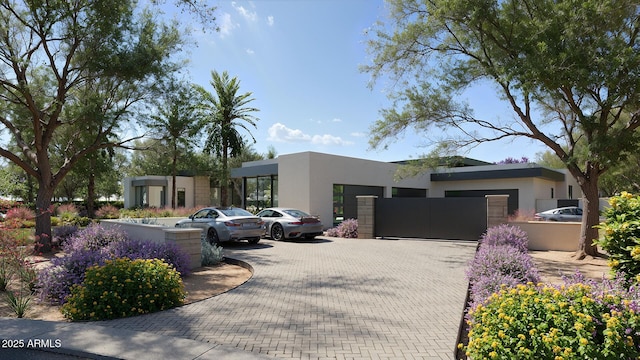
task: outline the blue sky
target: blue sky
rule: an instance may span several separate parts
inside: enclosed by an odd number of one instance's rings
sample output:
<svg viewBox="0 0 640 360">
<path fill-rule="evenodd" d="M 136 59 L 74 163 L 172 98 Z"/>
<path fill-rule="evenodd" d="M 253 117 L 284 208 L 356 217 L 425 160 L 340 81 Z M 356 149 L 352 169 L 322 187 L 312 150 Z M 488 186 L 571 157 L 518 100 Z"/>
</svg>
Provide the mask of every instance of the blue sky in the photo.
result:
<svg viewBox="0 0 640 360">
<path fill-rule="evenodd" d="M 186 70 L 191 80 L 214 92 L 209 82 L 211 70 L 226 71 L 240 80 L 240 93 L 252 92 L 255 99 L 250 105 L 261 110 L 254 114 L 259 118 L 258 125 L 252 132 L 257 141 L 254 147 L 259 153 L 266 153 L 269 146 L 273 146 L 279 155 L 304 151 L 314 151 L 384 161 L 392 161 L 413 158 L 430 151 L 422 145 L 438 137 L 438 132 L 429 133 L 429 139 L 423 134 L 407 134 L 385 150 L 371 149 L 369 145 L 369 129 L 379 117 L 379 111 L 390 104 L 384 93 L 387 89 L 384 83 L 379 83 L 372 89 L 368 88 L 369 75 L 360 72 L 359 66 L 369 61 L 365 41 L 365 30 L 385 16 L 385 6 L 382 0 L 264 0 L 260 1 L 221 1 L 217 3 L 216 23 L 220 28 L 219 32 L 194 32 L 193 37 L 197 45 L 189 49 L 186 57 L 190 60 Z M 525 156 L 532 159 L 545 148 L 529 140 L 484 144 L 463 155 L 482 160 L 494 162 L 510 157 L 519 158 Z M 471 88 L 467 93 L 469 102 L 479 116 L 500 118 L 506 120 L 512 117 L 511 111 L 496 98 L 494 89 L 490 87 Z"/>
</svg>

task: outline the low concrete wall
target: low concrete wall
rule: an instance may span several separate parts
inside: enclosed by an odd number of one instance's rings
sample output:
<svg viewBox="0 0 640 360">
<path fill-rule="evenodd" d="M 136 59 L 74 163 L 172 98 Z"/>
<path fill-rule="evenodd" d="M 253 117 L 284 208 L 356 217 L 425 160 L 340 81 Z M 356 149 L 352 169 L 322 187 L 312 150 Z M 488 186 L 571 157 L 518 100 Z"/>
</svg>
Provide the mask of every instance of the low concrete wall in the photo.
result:
<svg viewBox="0 0 640 360">
<path fill-rule="evenodd" d="M 575 222 L 562 222 L 540 221 L 530 221 L 526 222 L 512 222 L 509 224 L 518 226 L 527 233 L 529 240 L 528 250 L 574 251 L 578 251 L 581 223 Z"/>
<path fill-rule="evenodd" d="M 194 269 L 201 266 L 201 229 L 187 228 L 174 228 L 175 220 L 170 226 L 143 224 L 137 223 L 125 222 L 117 220 L 101 220 L 100 224 L 105 228 L 118 227 L 125 231 L 130 239 L 145 240 L 163 243 L 173 243 L 188 254 L 190 258 L 190 269 Z"/>
</svg>

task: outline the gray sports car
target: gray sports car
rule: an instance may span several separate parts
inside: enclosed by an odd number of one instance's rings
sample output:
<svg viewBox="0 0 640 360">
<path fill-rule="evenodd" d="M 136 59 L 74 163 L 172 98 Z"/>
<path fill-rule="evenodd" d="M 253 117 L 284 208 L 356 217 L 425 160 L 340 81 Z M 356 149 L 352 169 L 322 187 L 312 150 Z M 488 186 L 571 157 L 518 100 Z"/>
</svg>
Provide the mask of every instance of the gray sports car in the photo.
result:
<svg viewBox="0 0 640 360">
<path fill-rule="evenodd" d="M 261 211 L 256 215 L 264 220 L 263 232 L 263 236 L 269 237 L 275 240 L 281 240 L 289 238 L 301 238 L 312 239 L 316 236 L 323 234 L 323 226 L 320 220 L 316 216 L 312 216 L 303 211 L 290 208 L 268 208 Z"/>
<path fill-rule="evenodd" d="M 175 227 L 183 227 L 202 228 L 207 240 L 212 244 L 216 244 L 227 241 L 236 241 L 246 239 L 252 244 L 258 243 L 263 232 L 263 220 L 247 211 L 239 208 L 226 208 L 210 207 L 199 210 L 186 219 L 181 220 L 176 223 Z"/>
</svg>

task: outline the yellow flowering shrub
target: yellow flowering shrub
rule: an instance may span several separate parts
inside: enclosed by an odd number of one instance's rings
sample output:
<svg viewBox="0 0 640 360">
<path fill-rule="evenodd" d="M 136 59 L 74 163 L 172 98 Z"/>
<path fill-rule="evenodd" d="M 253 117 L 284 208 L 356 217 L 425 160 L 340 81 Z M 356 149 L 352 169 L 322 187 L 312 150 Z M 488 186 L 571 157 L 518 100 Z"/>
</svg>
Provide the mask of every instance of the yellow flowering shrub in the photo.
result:
<svg viewBox="0 0 640 360">
<path fill-rule="evenodd" d="M 595 243 L 609 254 L 609 259 L 608 264 L 614 272 L 624 276 L 627 281 L 631 282 L 637 282 L 637 278 L 640 274 L 640 196 L 635 196 L 627 192 L 623 192 L 618 196 L 611 197 L 609 200 L 610 207 L 606 209 L 604 213 L 606 220 L 597 227 L 601 230 L 601 236 Z"/>
<path fill-rule="evenodd" d="M 603 293 L 599 297 L 590 285 L 578 283 L 560 287 L 529 283 L 512 288 L 504 287 L 484 302 L 470 311 L 468 319 L 469 329 L 467 345 L 459 345 L 470 359 L 637 359 L 640 355 L 640 317 L 618 293 Z"/>
<path fill-rule="evenodd" d="M 183 283 L 178 272 L 170 265 L 159 259 L 136 259 L 121 258 L 113 260 L 107 260 L 103 266 L 94 266 L 87 269 L 84 281 L 80 284 L 72 287 L 71 292 L 62 308 L 63 315 L 70 320 L 100 320 L 126 317 L 159 311 L 182 305 L 186 296 Z"/>
</svg>

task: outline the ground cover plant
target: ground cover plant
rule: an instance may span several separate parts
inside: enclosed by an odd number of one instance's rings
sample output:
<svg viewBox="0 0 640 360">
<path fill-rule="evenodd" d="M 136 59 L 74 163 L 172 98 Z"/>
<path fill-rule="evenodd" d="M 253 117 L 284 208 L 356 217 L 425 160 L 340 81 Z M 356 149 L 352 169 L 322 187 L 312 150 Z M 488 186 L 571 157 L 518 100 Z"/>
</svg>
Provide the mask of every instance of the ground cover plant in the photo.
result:
<svg viewBox="0 0 640 360">
<path fill-rule="evenodd" d="M 87 269 L 85 278 L 83 282 L 72 287 L 71 294 L 62 308 L 63 315 L 72 320 L 103 320 L 143 314 L 159 311 L 182 305 L 186 296 L 180 274 L 170 265 L 159 259 L 136 259 L 120 258 L 113 260 L 108 260 L 102 265 L 93 266 Z"/>
</svg>

